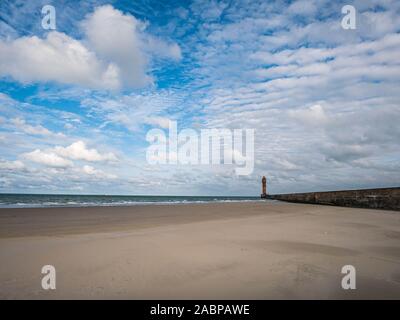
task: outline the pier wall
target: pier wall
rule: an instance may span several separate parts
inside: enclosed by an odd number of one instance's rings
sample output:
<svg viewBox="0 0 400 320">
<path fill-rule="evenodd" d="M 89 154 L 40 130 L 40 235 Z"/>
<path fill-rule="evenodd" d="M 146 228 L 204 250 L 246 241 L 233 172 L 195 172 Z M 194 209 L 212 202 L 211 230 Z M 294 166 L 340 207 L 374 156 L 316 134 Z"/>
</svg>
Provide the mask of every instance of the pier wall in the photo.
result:
<svg viewBox="0 0 400 320">
<path fill-rule="evenodd" d="M 288 194 L 282 194 L 268 195 L 267 198 L 272 199 L 291 202 L 308 203 L 315 204 L 332 205 L 349 207 L 372 208 L 377 209 L 400 210 L 400 187 L 395 188 L 384 188 L 374 189 L 352 190 L 333 191 L 323 192 L 298 193 Z"/>
</svg>

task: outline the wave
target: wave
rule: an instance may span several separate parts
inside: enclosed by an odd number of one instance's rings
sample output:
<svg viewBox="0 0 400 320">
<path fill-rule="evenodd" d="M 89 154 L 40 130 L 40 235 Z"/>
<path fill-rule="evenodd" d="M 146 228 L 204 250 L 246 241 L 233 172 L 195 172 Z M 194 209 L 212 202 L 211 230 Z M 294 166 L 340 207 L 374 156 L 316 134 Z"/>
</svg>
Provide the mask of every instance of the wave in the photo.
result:
<svg viewBox="0 0 400 320">
<path fill-rule="evenodd" d="M 226 203 L 233 202 L 245 202 L 266 201 L 255 197 L 191 197 L 185 196 L 183 197 L 175 196 L 96 196 L 64 195 L 8 195 L 0 194 L 0 208 L 30 208 L 53 207 L 81 207 L 104 206 L 124 206 L 147 205 L 165 205 L 188 204 L 198 204 L 214 202 Z"/>
</svg>

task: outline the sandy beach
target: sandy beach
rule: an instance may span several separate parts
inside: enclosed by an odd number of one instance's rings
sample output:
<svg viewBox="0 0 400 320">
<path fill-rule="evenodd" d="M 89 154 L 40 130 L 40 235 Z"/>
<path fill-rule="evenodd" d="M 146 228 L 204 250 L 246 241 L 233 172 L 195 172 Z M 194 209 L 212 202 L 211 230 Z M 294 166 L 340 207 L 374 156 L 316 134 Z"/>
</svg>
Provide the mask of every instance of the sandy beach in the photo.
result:
<svg viewBox="0 0 400 320">
<path fill-rule="evenodd" d="M 167 205 L 140 205 L 128 207 L 54 208 L 20 209 L 0 209 L 0 299 L 147 299 L 343 299 L 400 298 L 400 212 L 276 202 L 243 202 L 239 203 L 222 203 Z M 357 270 L 357 290 L 343 290 L 341 286 L 341 267 L 352 264 Z M 43 290 L 41 286 L 41 269 L 43 265 L 53 265 L 56 269 L 57 290 Z"/>
</svg>

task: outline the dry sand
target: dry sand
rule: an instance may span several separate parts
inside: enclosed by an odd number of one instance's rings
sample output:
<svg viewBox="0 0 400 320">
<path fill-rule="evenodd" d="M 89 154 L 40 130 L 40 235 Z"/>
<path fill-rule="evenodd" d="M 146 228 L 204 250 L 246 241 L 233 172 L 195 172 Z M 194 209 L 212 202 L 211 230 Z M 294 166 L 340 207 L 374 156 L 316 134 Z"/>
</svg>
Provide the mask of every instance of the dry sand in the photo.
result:
<svg viewBox="0 0 400 320">
<path fill-rule="evenodd" d="M 153 298 L 170 299 L 309 299 L 400 298 L 400 212 L 272 202 L 254 202 L 250 203 L 234 203 L 179 205 L 155 205 L 124 207 L 22 209 L 0 209 L 0 299 L 62 299 L 66 298 L 89 299 L 149 299 Z M 54 265 L 57 272 L 57 289 L 46 291 L 41 288 L 41 267 L 48 264 Z M 356 290 L 342 290 L 341 285 L 341 267 L 349 264 L 355 266 L 357 273 Z"/>
</svg>

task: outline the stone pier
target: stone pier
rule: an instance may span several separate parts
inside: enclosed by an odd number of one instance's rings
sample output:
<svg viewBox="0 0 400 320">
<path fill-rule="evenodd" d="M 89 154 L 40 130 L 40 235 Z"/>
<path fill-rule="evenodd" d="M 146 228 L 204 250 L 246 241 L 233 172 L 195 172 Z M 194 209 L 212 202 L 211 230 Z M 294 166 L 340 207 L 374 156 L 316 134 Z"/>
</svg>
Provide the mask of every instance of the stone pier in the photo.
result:
<svg viewBox="0 0 400 320">
<path fill-rule="evenodd" d="M 392 188 L 363 189 L 359 190 L 344 190 L 338 191 L 316 192 L 302 193 L 282 194 L 266 195 L 262 198 L 272 199 L 290 202 L 308 203 L 313 204 L 332 205 L 350 207 L 382 209 L 393 210 L 400 210 L 400 187 L 396 187 Z"/>
</svg>

